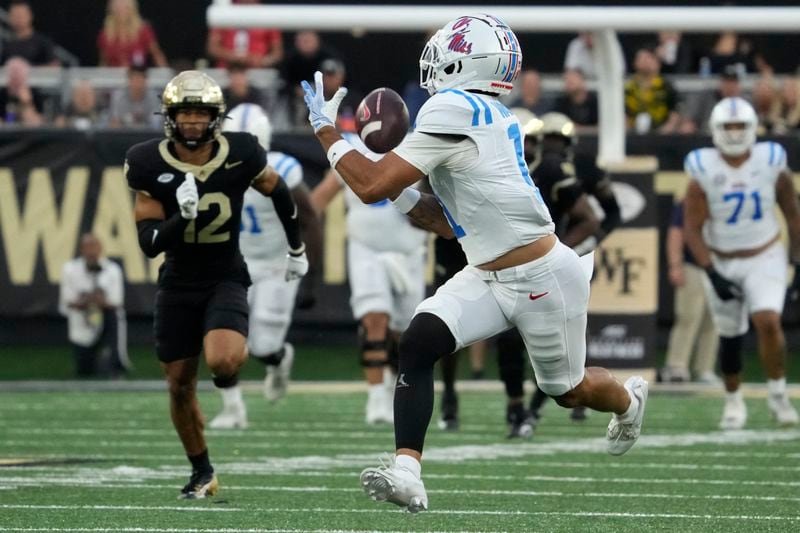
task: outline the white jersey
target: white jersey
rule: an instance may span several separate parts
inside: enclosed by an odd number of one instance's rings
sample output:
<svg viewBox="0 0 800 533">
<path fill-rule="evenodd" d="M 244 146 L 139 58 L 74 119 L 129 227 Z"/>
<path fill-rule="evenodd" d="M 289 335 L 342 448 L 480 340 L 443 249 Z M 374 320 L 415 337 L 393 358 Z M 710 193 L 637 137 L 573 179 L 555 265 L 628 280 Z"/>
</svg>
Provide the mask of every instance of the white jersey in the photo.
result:
<svg viewBox="0 0 800 533">
<path fill-rule="evenodd" d="M 445 214 L 471 265 L 477 265 L 491 261 L 513 249 L 523 246 L 554 232 L 554 226 L 549 212 L 529 173 L 523 154 L 524 139 L 519 121 L 508 109 L 495 98 L 451 89 L 434 94 L 422 107 L 417 117 L 416 130 L 394 152 L 429 176 L 431 185 L 443 208 Z M 474 142 L 468 154 L 438 155 L 424 145 L 446 142 L 453 144 L 453 138 L 442 139 L 441 135 L 467 136 Z M 440 134 L 439 140 L 430 136 L 424 133 Z"/>
<path fill-rule="evenodd" d="M 346 226 L 348 238 L 357 241 L 376 252 L 395 252 L 408 253 L 418 250 L 425 244 L 427 237 L 427 232 L 413 226 L 408 218 L 397 210 L 388 199 L 371 204 L 364 204 L 349 187 L 345 186 L 344 191 L 347 211 L 346 220 Z M 355 148 L 364 155 L 374 161 L 381 159 L 382 155 L 371 152 L 356 134 L 344 134 L 344 138 Z"/>
<path fill-rule="evenodd" d="M 245 193 L 241 220 L 242 224 L 240 235 L 240 248 L 252 276 L 256 278 L 262 276 L 264 270 L 284 269 L 289 246 L 282 225 L 275 211 L 272 200 L 250 187 Z M 303 170 L 298 160 L 290 155 L 271 150 L 267 155 L 267 160 L 280 176 L 290 190 L 303 183 Z"/>
<path fill-rule="evenodd" d="M 775 213 L 776 197 L 776 182 L 779 175 L 786 167 L 787 160 L 785 148 L 774 142 L 763 142 L 754 144 L 749 158 L 738 168 L 729 167 L 716 148 L 700 148 L 689 153 L 684 162 L 685 171 L 698 183 L 705 193 L 708 202 L 709 216 L 703 227 L 704 240 L 710 248 L 724 252 L 758 248 L 773 239 L 779 233 L 779 224 Z"/>
</svg>

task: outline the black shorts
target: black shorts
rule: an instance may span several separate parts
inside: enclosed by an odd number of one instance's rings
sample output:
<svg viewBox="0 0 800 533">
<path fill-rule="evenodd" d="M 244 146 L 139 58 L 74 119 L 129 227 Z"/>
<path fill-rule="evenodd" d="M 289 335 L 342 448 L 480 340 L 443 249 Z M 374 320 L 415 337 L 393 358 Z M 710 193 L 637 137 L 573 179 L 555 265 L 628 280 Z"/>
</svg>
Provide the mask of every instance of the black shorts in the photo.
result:
<svg viewBox="0 0 800 533">
<path fill-rule="evenodd" d="M 214 329 L 231 329 L 247 336 L 249 308 L 247 300 L 247 288 L 242 283 L 231 281 L 223 281 L 212 287 L 194 290 L 184 289 L 159 289 L 156 295 L 154 318 L 154 332 L 158 359 L 165 363 L 199 356 L 206 333 Z"/>
</svg>

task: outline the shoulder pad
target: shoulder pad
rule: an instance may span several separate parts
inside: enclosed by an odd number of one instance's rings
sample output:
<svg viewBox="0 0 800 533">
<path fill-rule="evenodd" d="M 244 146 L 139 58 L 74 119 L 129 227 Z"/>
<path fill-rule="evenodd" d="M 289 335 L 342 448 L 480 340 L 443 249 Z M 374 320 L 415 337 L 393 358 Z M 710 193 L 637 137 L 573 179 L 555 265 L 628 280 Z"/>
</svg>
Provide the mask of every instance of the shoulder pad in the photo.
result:
<svg viewBox="0 0 800 533">
<path fill-rule="evenodd" d="M 770 167 L 781 169 L 785 167 L 787 162 L 786 152 L 783 146 L 778 143 L 771 141 L 756 143 L 753 150 L 754 154 L 759 157 L 763 161 Z"/>
<path fill-rule="evenodd" d="M 299 161 L 293 156 L 277 151 L 270 151 L 268 154 L 268 162 L 276 171 L 284 181 L 289 188 L 291 189 L 299 185 L 303 180 L 303 170 Z"/>
<path fill-rule="evenodd" d="M 486 102 L 477 95 L 454 89 L 447 89 L 432 96 L 421 108 L 416 120 L 415 129 L 420 132 L 441 133 L 463 133 L 475 127 L 491 123 L 493 119 L 491 108 Z"/>
<path fill-rule="evenodd" d="M 706 174 L 706 166 L 708 162 L 708 153 L 710 149 L 704 148 L 696 149 L 687 154 L 684 160 L 684 168 L 685 172 L 695 179 L 699 179 Z"/>
</svg>

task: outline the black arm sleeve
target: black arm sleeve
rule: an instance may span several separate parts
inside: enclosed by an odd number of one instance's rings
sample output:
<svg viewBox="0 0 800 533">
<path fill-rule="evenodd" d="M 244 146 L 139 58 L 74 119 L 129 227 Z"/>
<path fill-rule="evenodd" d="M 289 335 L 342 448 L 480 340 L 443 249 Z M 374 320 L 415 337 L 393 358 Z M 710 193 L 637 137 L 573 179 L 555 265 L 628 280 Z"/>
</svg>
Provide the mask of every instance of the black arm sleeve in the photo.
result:
<svg viewBox="0 0 800 533">
<path fill-rule="evenodd" d="M 155 258 L 159 253 L 163 252 L 173 247 L 182 240 L 184 231 L 190 220 L 182 218 L 180 213 L 176 213 L 167 220 L 151 219 L 145 219 L 137 222 L 138 236 L 140 247 L 148 258 Z"/>
<path fill-rule="evenodd" d="M 292 197 L 290 190 L 282 179 L 280 179 L 269 195 L 273 202 L 276 213 L 278 216 L 284 229 L 291 252 L 299 253 L 303 251 L 304 245 L 302 241 L 297 207 Z"/>
<path fill-rule="evenodd" d="M 608 234 L 622 223 L 620 207 L 618 203 L 608 180 L 604 180 L 605 186 L 598 188 L 595 195 L 605 214 L 605 216 L 601 223 L 601 228 L 605 236 Z"/>
</svg>

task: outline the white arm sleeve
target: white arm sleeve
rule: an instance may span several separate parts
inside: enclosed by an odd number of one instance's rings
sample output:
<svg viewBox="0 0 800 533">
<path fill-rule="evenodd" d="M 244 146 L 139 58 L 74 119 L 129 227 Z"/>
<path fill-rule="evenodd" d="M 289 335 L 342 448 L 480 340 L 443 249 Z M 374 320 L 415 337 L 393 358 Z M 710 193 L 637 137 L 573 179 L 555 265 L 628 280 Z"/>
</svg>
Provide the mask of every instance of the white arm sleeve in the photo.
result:
<svg viewBox="0 0 800 533">
<path fill-rule="evenodd" d="M 406 137 L 402 144 L 395 149 L 394 153 L 418 169 L 427 176 L 437 167 L 443 165 L 447 166 L 478 161 L 478 151 L 477 146 L 473 140 L 465 136 L 441 135 L 434 135 L 415 131 Z"/>
</svg>

